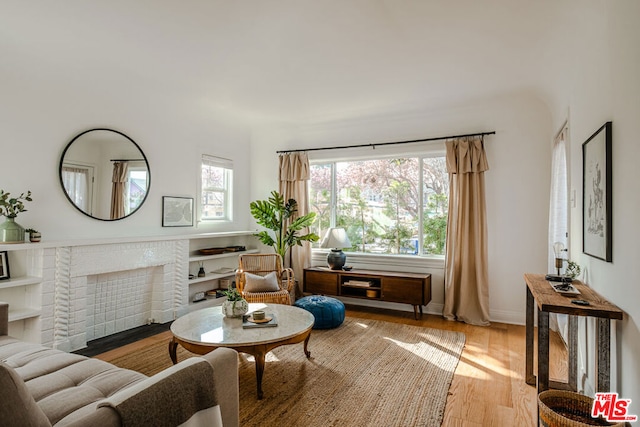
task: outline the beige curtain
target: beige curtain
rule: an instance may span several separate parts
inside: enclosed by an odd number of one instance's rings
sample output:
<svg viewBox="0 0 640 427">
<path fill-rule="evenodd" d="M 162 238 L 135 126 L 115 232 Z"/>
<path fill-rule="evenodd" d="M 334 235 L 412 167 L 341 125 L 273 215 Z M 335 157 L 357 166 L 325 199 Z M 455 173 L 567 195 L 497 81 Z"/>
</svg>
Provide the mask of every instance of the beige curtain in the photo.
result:
<svg viewBox="0 0 640 427">
<path fill-rule="evenodd" d="M 449 209 L 447 227 L 445 268 L 445 300 L 443 314 L 447 320 L 458 320 L 475 325 L 489 325 L 489 306 L 487 248 L 487 233 L 485 199 L 484 171 L 489 170 L 482 139 L 478 137 L 446 141 L 446 159 L 450 180 Z"/>
<path fill-rule="evenodd" d="M 298 215 L 306 215 L 309 211 L 308 188 L 307 182 L 310 177 L 310 171 L 308 158 L 306 153 L 302 152 L 292 153 L 281 154 L 279 158 L 280 174 L 279 181 L 279 191 L 286 201 L 291 198 L 296 200 L 298 204 Z M 291 249 L 288 259 L 284 260 L 285 264 L 293 268 L 297 284 L 294 297 L 302 296 L 302 287 L 303 269 L 311 264 L 311 245 L 307 242 L 303 242 L 303 246 L 296 246 Z M 300 234 L 305 234 L 309 232 L 308 229 L 303 229 Z"/>
<path fill-rule="evenodd" d="M 128 169 L 128 164 L 125 162 L 115 162 L 113 166 L 112 185 L 111 205 L 110 216 L 111 219 L 117 219 L 125 217 L 125 186 L 127 181 Z"/>
</svg>

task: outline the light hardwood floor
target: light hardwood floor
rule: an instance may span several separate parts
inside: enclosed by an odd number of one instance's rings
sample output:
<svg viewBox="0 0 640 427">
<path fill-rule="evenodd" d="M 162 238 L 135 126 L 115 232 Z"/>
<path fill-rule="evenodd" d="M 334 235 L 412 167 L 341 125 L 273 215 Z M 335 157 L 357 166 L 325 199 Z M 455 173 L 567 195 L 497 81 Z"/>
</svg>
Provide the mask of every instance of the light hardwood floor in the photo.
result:
<svg viewBox="0 0 640 427">
<path fill-rule="evenodd" d="M 487 327 L 474 326 L 445 320 L 440 316 L 424 314 L 420 320 L 414 320 L 413 313 L 352 306 L 347 306 L 347 316 L 360 317 L 461 332 L 466 335 L 466 343 L 454 376 L 447 401 L 443 425 L 447 427 L 510 426 L 536 426 L 537 394 L 535 388 L 526 384 L 524 380 L 525 358 L 525 327 L 521 326 L 495 323 Z M 566 350 L 561 340 L 556 334 L 552 334 L 550 342 L 550 375 L 553 379 L 566 381 L 567 375 Z M 170 332 L 165 332 L 101 354 L 95 357 L 108 361 L 112 360 L 135 349 L 142 349 L 151 342 L 168 340 L 171 336 Z"/>
</svg>

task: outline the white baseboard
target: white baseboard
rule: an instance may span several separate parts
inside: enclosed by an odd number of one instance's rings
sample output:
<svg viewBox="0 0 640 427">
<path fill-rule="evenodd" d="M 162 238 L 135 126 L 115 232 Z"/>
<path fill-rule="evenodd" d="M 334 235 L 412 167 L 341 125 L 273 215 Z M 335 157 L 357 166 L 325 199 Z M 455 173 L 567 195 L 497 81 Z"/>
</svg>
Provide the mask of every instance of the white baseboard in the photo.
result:
<svg viewBox="0 0 640 427">
<path fill-rule="evenodd" d="M 342 301 L 347 304 L 386 309 L 410 312 L 413 312 L 413 306 L 408 304 L 396 303 L 380 301 L 351 298 L 339 296 L 331 296 Z M 495 322 L 519 325 L 524 325 L 524 322 L 522 318 L 522 313 L 514 311 L 501 311 L 491 310 L 491 321 Z M 424 313 L 434 315 L 442 316 L 444 304 L 430 302 L 423 310 Z"/>
</svg>

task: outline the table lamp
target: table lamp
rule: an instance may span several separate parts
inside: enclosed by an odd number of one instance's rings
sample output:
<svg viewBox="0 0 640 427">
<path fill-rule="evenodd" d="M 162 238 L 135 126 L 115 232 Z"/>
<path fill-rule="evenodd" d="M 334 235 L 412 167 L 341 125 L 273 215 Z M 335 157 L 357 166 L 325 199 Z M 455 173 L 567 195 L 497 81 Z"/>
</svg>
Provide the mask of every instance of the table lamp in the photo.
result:
<svg viewBox="0 0 640 427">
<path fill-rule="evenodd" d="M 564 244 L 561 242 L 555 242 L 553 246 L 555 261 L 555 268 L 556 266 L 558 276 L 560 276 L 560 270 L 562 269 L 564 261 L 563 255 L 563 251 L 564 252 L 568 251 L 565 248 Z"/>
<path fill-rule="evenodd" d="M 346 248 L 351 247 L 351 244 L 344 228 L 329 228 L 320 245 L 321 248 L 331 248 L 331 249 L 327 257 L 328 266 L 333 270 L 342 270 L 346 261 L 346 256 L 342 250 L 342 248 Z"/>
</svg>

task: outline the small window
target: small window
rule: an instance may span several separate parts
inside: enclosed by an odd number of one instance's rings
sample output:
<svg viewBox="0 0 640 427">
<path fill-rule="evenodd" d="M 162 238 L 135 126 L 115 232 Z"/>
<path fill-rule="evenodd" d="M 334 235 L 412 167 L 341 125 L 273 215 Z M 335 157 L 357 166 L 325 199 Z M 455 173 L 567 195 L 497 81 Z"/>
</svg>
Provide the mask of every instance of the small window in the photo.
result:
<svg viewBox="0 0 640 427">
<path fill-rule="evenodd" d="M 207 155 L 202 155 L 200 219 L 201 221 L 222 220 L 231 220 L 231 202 L 232 198 L 231 194 L 232 186 L 233 162 L 230 160 Z"/>
</svg>

